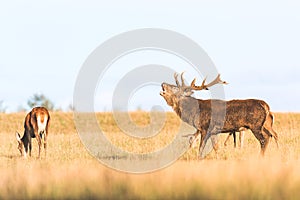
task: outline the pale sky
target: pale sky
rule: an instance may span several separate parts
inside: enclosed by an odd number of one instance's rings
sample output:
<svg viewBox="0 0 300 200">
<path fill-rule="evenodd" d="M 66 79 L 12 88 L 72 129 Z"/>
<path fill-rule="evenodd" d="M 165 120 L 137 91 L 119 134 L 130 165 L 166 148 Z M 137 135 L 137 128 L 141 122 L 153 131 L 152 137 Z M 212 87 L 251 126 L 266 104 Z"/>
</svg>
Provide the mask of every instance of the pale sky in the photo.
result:
<svg viewBox="0 0 300 200">
<path fill-rule="evenodd" d="M 226 99 L 234 99 L 257 98 L 265 100 L 270 106 L 272 111 L 289 112 L 300 112 L 300 77 L 300 1 L 213 1 L 180 1 L 176 0 L 156 1 L 135 0 L 131 1 L 67 1 L 63 0 L 39 1 L 0 1 L 0 100 L 3 100 L 8 112 L 15 112 L 20 105 L 25 106 L 28 99 L 35 93 L 42 93 L 52 100 L 56 106 L 66 109 L 72 101 L 75 81 L 80 68 L 91 52 L 105 41 L 118 34 L 135 29 L 146 28 L 160 28 L 175 31 L 184 35 L 198 43 L 208 54 L 221 74 L 223 79 L 230 83 L 225 88 Z M 137 108 L 148 109 L 155 104 L 167 106 L 159 95 L 159 85 L 140 89 L 133 97 L 129 108 Z M 152 63 L 178 65 L 174 67 L 180 71 L 187 71 L 187 81 L 193 80 L 192 72 L 186 70 L 184 65 L 179 66 L 182 62 L 166 55 L 144 55 L 143 63 L 137 54 L 136 59 L 140 61 L 133 64 L 134 56 L 119 62 L 127 63 L 123 69 L 125 74 L 132 65 Z M 95 108 L 100 111 L 109 109 L 110 100 L 99 97 L 96 92 L 95 97 L 96 101 Z M 107 80 L 104 84 L 104 92 L 109 96 L 113 90 L 111 81 Z M 143 101 L 147 94 L 147 102 Z"/>
</svg>

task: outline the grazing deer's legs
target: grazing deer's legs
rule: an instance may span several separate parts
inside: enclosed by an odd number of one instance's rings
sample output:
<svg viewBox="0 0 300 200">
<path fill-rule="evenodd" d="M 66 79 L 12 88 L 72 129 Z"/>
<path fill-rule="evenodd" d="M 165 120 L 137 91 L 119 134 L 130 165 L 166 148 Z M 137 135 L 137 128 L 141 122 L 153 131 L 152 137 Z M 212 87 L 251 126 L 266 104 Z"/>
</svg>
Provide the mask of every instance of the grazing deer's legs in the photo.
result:
<svg viewBox="0 0 300 200">
<path fill-rule="evenodd" d="M 31 156 L 32 144 L 31 137 L 29 140 L 29 156 Z"/>
<path fill-rule="evenodd" d="M 44 143 L 45 141 L 44 145 L 45 153 L 45 158 L 47 154 L 47 142 L 48 128 L 50 123 L 48 118 L 48 125 L 46 126 L 45 133 L 45 138 Z"/>
<path fill-rule="evenodd" d="M 33 132 L 35 136 L 38 143 L 39 153 L 38 154 L 38 158 L 40 158 L 41 144 L 41 139 L 38 127 L 38 123 L 39 122 L 33 124 Z"/>
<path fill-rule="evenodd" d="M 236 136 L 236 132 L 234 131 L 230 133 L 229 133 L 224 143 L 224 146 L 227 146 L 227 143 L 231 135 L 233 136 L 234 142 L 234 147 L 235 149 L 237 145 L 236 142 L 237 144 Z M 241 130 L 239 130 L 239 147 L 242 148 L 243 144 L 244 136 L 244 132 Z"/>
<path fill-rule="evenodd" d="M 47 136 L 45 133 L 44 138 L 44 144 L 45 158 L 47 155 Z"/>
<path fill-rule="evenodd" d="M 190 137 L 189 141 L 190 145 L 190 149 L 191 148 L 195 147 L 196 143 L 199 139 L 201 132 L 200 134 L 200 130 L 198 130 L 192 135 L 194 136 Z"/>
<path fill-rule="evenodd" d="M 239 147 L 242 148 L 243 148 L 244 140 L 244 134 L 245 134 L 244 130 L 243 130 L 239 132 L 239 139 L 240 143 Z"/>
<path fill-rule="evenodd" d="M 41 147 L 42 143 L 41 145 L 42 142 L 41 139 L 39 135 L 37 135 L 36 138 L 38 142 L 39 153 L 38 154 L 38 158 L 40 158 Z"/>
<path fill-rule="evenodd" d="M 232 131 L 231 133 L 229 133 L 224 143 L 224 146 L 227 146 L 227 143 L 229 139 L 233 133 Z"/>
<path fill-rule="evenodd" d="M 239 131 L 239 147 L 242 148 L 243 146 L 244 138 L 244 134 L 245 128 L 241 128 Z M 227 146 L 227 143 L 231 135 L 233 135 L 234 141 L 234 148 L 236 148 L 237 144 L 236 144 L 237 142 L 236 137 L 236 133 L 235 131 L 230 133 L 229 133 L 224 143 L 224 146 Z"/>
<path fill-rule="evenodd" d="M 234 140 L 234 148 L 236 148 L 236 132 L 234 132 L 236 131 L 232 132 Z"/>
</svg>

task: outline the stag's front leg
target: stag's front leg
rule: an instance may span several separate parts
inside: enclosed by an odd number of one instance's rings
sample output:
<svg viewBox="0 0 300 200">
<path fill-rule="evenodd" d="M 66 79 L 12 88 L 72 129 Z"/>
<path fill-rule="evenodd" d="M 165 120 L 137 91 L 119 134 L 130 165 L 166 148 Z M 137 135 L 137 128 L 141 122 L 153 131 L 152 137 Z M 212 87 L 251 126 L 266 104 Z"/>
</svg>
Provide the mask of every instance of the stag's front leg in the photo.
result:
<svg viewBox="0 0 300 200">
<path fill-rule="evenodd" d="M 216 134 L 212 134 L 211 137 L 212 144 L 213 148 L 216 153 L 216 157 L 218 158 L 218 151 L 219 147 L 218 143 L 217 136 Z"/>
<path fill-rule="evenodd" d="M 203 130 L 201 133 L 201 138 L 199 148 L 198 155 L 197 155 L 200 160 L 204 159 L 204 156 L 202 156 L 202 153 L 204 149 L 205 143 L 204 144 L 204 139 L 206 136 L 207 132 Z"/>
<path fill-rule="evenodd" d="M 194 135 L 190 137 L 189 140 L 190 148 L 196 147 L 195 146 L 196 142 L 198 141 L 200 136 L 201 136 L 201 134 L 200 130 L 198 130 L 193 134 Z"/>
<path fill-rule="evenodd" d="M 251 130 L 257 139 L 260 143 L 261 147 L 261 154 L 263 157 L 267 146 L 269 142 L 270 136 L 265 133 L 264 133 L 260 130 Z"/>
<path fill-rule="evenodd" d="M 207 141 L 204 141 L 207 135 L 207 134 L 208 133 L 203 131 L 202 133 L 201 140 L 199 148 L 199 159 L 204 159 L 205 157 L 205 156 L 210 152 L 205 153 L 205 155 L 202 154 L 204 154 L 205 146 L 207 145 L 211 145 L 214 150 L 215 150 L 217 156 L 218 158 L 218 145 L 217 134 L 213 133 L 209 133 L 212 134 L 205 140 Z M 206 144 L 208 143 L 206 142 L 211 142 L 211 144 Z M 212 149 L 208 150 L 210 151 Z M 210 141 L 209 140 L 210 138 Z"/>
<path fill-rule="evenodd" d="M 264 156 L 265 152 L 269 142 L 270 138 L 270 136 L 266 134 L 263 134 L 263 138 L 264 139 L 260 140 L 261 148 L 261 155 Z"/>
</svg>

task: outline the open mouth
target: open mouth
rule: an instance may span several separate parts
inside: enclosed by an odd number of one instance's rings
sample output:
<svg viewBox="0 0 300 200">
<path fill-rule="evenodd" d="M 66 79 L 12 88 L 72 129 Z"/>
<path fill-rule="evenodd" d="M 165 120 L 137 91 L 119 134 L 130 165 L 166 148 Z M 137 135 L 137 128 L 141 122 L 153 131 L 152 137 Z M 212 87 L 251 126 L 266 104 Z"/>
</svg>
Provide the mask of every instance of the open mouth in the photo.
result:
<svg viewBox="0 0 300 200">
<path fill-rule="evenodd" d="M 160 91 L 160 95 L 163 96 L 165 95 L 165 91 L 163 90 L 164 91 Z"/>
<path fill-rule="evenodd" d="M 165 95 L 165 89 L 163 84 L 160 86 L 162 87 L 162 91 L 160 91 L 160 95 L 163 96 Z"/>
</svg>

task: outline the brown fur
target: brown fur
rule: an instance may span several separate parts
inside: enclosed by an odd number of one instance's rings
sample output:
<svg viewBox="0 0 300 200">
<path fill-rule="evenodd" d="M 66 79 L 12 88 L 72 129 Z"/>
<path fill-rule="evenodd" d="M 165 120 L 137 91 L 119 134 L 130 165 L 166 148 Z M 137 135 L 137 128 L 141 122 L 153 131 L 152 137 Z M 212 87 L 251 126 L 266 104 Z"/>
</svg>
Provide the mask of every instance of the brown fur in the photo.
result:
<svg viewBox="0 0 300 200">
<path fill-rule="evenodd" d="M 261 100 L 253 99 L 224 101 L 215 99 L 204 100 L 191 97 L 193 93 L 194 88 L 185 86 L 174 85 L 163 83 L 162 86 L 163 91 L 160 93 L 166 101 L 183 121 L 196 128 L 198 130 L 194 135 L 194 140 L 190 141 L 191 144 L 201 133 L 201 138 L 199 150 L 200 156 L 204 148 L 205 144 L 204 140 L 207 134 L 215 135 L 220 133 L 233 132 L 239 131 L 242 128 L 250 129 L 261 145 L 261 154 L 263 155 L 269 142 L 270 137 L 274 136 L 277 143 L 277 133 L 272 129 L 273 121 L 273 114 L 269 111 L 269 107 L 267 103 Z M 217 150 L 217 142 L 212 140 L 215 150 Z M 212 115 L 212 105 L 217 114 Z M 220 115 L 217 113 L 225 113 L 225 116 Z"/>
<path fill-rule="evenodd" d="M 36 138 L 38 142 L 39 150 L 38 158 L 39 157 L 40 159 L 40 154 L 42 142 L 44 143 L 45 155 L 46 157 L 47 147 L 47 141 L 48 131 L 50 119 L 50 115 L 47 109 L 43 107 L 35 107 L 26 115 L 24 125 L 24 134 L 22 138 L 21 139 L 19 133 L 16 133 L 16 137 L 18 142 L 18 148 L 23 156 L 26 156 L 29 148 L 29 154 L 31 157 L 31 151 L 32 147 L 31 138 Z M 43 123 L 45 118 L 44 119 L 45 115 L 47 120 L 45 128 L 39 131 L 38 122 L 38 116 L 40 116 L 40 120 L 42 124 Z"/>
</svg>

